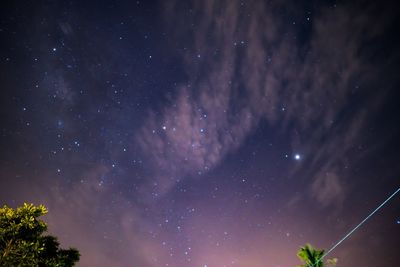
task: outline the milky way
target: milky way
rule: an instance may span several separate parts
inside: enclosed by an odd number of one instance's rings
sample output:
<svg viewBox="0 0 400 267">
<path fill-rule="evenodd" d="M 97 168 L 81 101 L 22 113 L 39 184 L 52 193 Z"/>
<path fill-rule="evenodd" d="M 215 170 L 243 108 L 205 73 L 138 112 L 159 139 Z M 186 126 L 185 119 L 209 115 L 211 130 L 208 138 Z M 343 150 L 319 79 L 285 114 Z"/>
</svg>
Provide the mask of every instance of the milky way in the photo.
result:
<svg viewBox="0 0 400 267">
<path fill-rule="evenodd" d="M 15 1 L 2 5 L 0 20 L 1 117 L 0 154 L 0 203 L 15 207 L 25 202 L 44 203 L 50 210 L 44 218 L 63 246 L 76 246 L 82 254 L 79 266 L 116 266 L 237 267 L 294 266 L 300 263 L 296 256 L 297 249 L 308 242 L 320 248 L 329 249 L 400 186 L 400 168 L 397 162 L 400 146 L 398 74 L 399 62 L 398 12 L 395 3 L 315 1 L 206 1 L 36 1 L 27 3 Z M 340 259 L 337 266 L 396 266 L 400 233 L 400 198 L 396 197 L 330 254 Z"/>
</svg>

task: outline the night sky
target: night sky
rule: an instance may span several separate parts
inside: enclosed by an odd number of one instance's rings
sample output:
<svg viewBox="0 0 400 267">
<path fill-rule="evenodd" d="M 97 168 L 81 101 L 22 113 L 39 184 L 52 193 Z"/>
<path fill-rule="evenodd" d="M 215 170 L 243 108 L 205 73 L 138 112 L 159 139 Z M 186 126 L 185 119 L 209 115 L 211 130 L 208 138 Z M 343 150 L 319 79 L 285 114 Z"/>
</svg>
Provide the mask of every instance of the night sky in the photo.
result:
<svg viewBox="0 0 400 267">
<path fill-rule="evenodd" d="M 43 218 L 49 223 L 49 233 L 58 236 L 62 247 L 75 246 L 83 254 L 78 266 L 189 267 L 289 267 L 300 263 L 296 256 L 298 248 L 308 242 L 319 248 L 329 249 L 400 186 L 400 52 L 400 14 L 395 4 L 388 1 L 211 1 L 41 1 L 5 0 L 0 5 L 0 205 L 18 206 L 25 202 L 47 205 L 50 213 Z M 338 267 L 399 266 L 400 228 L 400 195 L 399 194 L 329 255 L 339 258 Z"/>
</svg>

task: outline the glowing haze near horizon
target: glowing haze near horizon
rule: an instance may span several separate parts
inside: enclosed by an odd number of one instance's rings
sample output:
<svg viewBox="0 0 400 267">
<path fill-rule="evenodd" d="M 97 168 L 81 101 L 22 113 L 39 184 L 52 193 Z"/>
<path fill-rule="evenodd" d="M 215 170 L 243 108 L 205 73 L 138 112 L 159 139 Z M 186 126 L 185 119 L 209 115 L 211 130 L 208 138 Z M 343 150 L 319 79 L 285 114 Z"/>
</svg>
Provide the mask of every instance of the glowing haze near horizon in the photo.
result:
<svg viewBox="0 0 400 267">
<path fill-rule="evenodd" d="M 54 1 L 8 1 L 2 5 L 0 20 L 1 115 L 0 156 L 0 203 L 16 207 L 24 202 L 43 203 L 49 208 L 49 214 L 44 217 L 63 246 L 76 246 L 82 254 L 79 266 L 265 267 L 294 266 L 300 263 L 296 257 L 296 249 L 308 242 L 327 250 L 399 186 L 399 58 L 398 13 L 395 3 L 312 1 Z M 397 266 L 400 235 L 400 202 L 397 196 L 333 252 L 341 267 L 362 266 Z"/>
</svg>

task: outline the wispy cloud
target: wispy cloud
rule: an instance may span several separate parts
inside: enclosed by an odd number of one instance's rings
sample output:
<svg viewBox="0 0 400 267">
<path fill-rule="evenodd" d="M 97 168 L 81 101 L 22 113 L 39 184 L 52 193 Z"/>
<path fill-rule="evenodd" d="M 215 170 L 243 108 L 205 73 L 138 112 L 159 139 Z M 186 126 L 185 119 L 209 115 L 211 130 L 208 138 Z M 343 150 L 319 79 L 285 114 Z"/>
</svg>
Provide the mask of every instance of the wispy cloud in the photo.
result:
<svg viewBox="0 0 400 267">
<path fill-rule="evenodd" d="M 332 173 L 325 173 L 317 174 L 313 183 L 312 182 L 311 191 L 312 195 L 323 207 L 327 207 L 333 205 L 337 206 L 341 206 L 343 203 L 345 190 L 343 185 L 342 185 L 339 177 L 335 173 L 331 172 Z"/>
<path fill-rule="evenodd" d="M 351 119 L 341 118 L 343 111 L 348 108 L 349 100 L 355 92 L 360 91 L 359 86 L 370 80 L 372 67 L 366 63 L 360 49 L 363 41 L 373 37 L 377 31 L 368 31 L 369 24 L 365 15 L 354 14 L 348 7 L 329 8 L 310 18 L 302 17 L 298 23 L 310 29 L 310 36 L 304 43 L 299 42 L 299 30 L 294 24 L 283 20 L 277 11 L 290 8 L 281 3 L 266 4 L 258 2 L 243 3 L 231 1 L 208 1 L 194 4 L 189 10 L 191 19 L 184 25 L 177 27 L 174 18 L 182 17 L 182 8 L 177 4 L 168 3 L 167 20 L 175 27 L 173 33 L 182 38 L 181 34 L 189 35 L 182 57 L 189 78 L 186 84 L 176 88 L 178 93 L 176 99 L 159 113 L 151 111 L 136 139 L 144 152 L 155 163 L 154 176 L 160 192 L 167 192 L 176 182 L 190 175 L 207 171 L 213 168 L 228 154 L 240 146 L 261 120 L 266 120 L 275 131 L 290 131 L 297 137 L 290 141 L 294 149 L 301 146 L 318 153 L 310 160 L 311 168 L 308 172 L 313 181 L 310 188 L 319 185 L 336 188 L 334 193 L 329 193 L 327 199 L 318 194 L 311 194 L 324 205 L 336 197 L 343 199 L 339 178 L 335 172 L 343 163 L 342 158 L 351 148 L 363 129 L 365 121 L 361 114 L 353 113 Z M 318 170 L 313 163 L 327 160 L 322 171 Z M 321 172 L 330 174 L 328 179 L 321 180 Z M 318 142 L 322 138 L 328 139 L 323 144 Z M 331 131 L 338 135 L 332 138 Z"/>
</svg>

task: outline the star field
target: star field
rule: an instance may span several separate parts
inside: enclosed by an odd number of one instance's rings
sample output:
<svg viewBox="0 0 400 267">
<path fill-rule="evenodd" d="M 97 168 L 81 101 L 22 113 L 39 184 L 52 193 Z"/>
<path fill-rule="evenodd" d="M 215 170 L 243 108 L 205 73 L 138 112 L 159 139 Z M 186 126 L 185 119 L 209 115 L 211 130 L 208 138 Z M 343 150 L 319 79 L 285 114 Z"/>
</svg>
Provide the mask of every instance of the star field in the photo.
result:
<svg viewBox="0 0 400 267">
<path fill-rule="evenodd" d="M 300 263 L 296 256 L 297 249 L 307 243 L 328 250 L 400 185 L 399 151 L 400 147 L 399 106 L 399 15 L 396 3 L 317 1 L 54 1 L 6 1 L 0 10 L 0 118 L 0 203 L 15 207 L 27 202 L 46 205 L 50 210 L 45 219 L 63 247 L 74 246 L 83 254 L 77 266 L 200 267 L 257 267 L 295 266 Z M 338 266 L 396 266 L 400 233 L 400 198 L 396 197 L 331 253 L 339 259 Z"/>
</svg>

